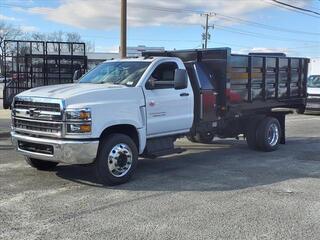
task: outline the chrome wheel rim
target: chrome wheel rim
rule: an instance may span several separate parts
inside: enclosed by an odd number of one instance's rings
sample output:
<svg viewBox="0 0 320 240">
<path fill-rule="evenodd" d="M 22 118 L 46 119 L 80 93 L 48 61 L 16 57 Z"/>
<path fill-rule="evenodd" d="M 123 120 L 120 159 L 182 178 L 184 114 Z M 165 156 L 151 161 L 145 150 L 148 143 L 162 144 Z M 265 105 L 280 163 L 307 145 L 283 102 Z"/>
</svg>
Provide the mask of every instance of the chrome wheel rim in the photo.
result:
<svg viewBox="0 0 320 240">
<path fill-rule="evenodd" d="M 131 148 L 126 144 L 120 143 L 113 147 L 110 152 L 108 156 L 108 169 L 111 174 L 115 177 L 119 178 L 124 176 L 128 173 L 132 166 L 133 158 L 133 156 Z"/>
<path fill-rule="evenodd" d="M 274 123 L 270 125 L 268 132 L 268 144 L 273 147 L 273 146 L 277 145 L 279 138 L 279 129 L 277 125 L 277 124 Z"/>
</svg>

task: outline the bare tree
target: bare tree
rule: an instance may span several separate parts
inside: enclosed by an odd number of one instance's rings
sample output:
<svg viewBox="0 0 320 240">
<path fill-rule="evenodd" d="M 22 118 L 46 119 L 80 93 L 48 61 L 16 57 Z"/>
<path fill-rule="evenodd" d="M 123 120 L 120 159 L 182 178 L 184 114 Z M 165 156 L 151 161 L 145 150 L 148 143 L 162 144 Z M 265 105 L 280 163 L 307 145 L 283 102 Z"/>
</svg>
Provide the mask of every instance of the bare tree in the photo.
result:
<svg viewBox="0 0 320 240">
<path fill-rule="evenodd" d="M 3 52 L 4 48 L 4 42 L 5 40 L 14 39 L 19 39 L 23 38 L 23 31 L 19 28 L 14 27 L 14 26 L 3 21 L 1 22 L 0 23 L 0 49 L 1 53 Z"/>
<path fill-rule="evenodd" d="M 21 40 L 23 39 L 39 41 L 60 42 L 85 42 L 86 46 L 86 51 L 94 51 L 94 43 L 90 41 L 84 41 L 79 33 L 75 32 L 71 32 L 57 31 L 50 33 L 35 32 L 28 34 L 24 33 L 21 29 L 14 26 L 4 21 L 0 21 L 0 65 L 2 66 L 3 59 L 2 58 L 2 54 L 4 50 L 4 40 Z M 53 51 L 58 51 L 57 46 L 53 43 L 52 45 Z M 39 51 L 41 50 L 41 46 L 32 45 Z M 82 51 L 81 50 L 79 44 L 79 49 L 73 49 Z M 77 46 L 74 47 L 77 48 Z"/>
<path fill-rule="evenodd" d="M 57 32 L 47 33 L 35 32 L 30 35 L 29 37 L 31 40 L 42 41 L 61 42 L 72 42 L 77 43 L 84 42 L 86 45 L 86 50 L 87 52 L 94 51 L 95 47 L 94 48 L 94 43 L 91 41 L 84 41 L 79 33 L 75 32 L 71 32 L 55 31 Z M 76 45 L 75 48 L 77 48 Z M 80 49 L 75 49 L 78 50 Z"/>
<path fill-rule="evenodd" d="M 62 42 L 66 40 L 65 37 L 66 33 L 60 30 L 61 31 L 56 31 L 48 34 L 47 41 L 60 42 Z"/>
<path fill-rule="evenodd" d="M 50 33 L 34 32 L 28 37 L 32 40 L 39 41 L 44 41 L 63 42 L 80 42 L 82 41 L 81 36 L 80 34 L 75 32 L 70 32 L 57 31 Z"/>
<path fill-rule="evenodd" d="M 95 50 L 95 43 L 92 41 L 88 41 L 84 42 L 86 43 L 86 51 L 89 52 L 94 52 Z"/>
<path fill-rule="evenodd" d="M 30 34 L 28 38 L 35 41 L 47 41 L 48 36 L 47 35 L 47 34 L 39 32 L 34 32 Z"/>
<path fill-rule="evenodd" d="M 66 41 L 69 42 L 81 42 L 82 40 L 82 38 L 80 34 L 75 32 L 69 32 L 71 33 L 66 33 Z"/>
<path fill-rule="evenodd" d="M 4 21 L 1 21 L 0 24 L 0 67 L 1 65 L 0 71 L 3 72 L 3 58 L 4 46 L 4 42 L 5 40 L 14 39 L 22 39 L 24 36 L 23 31 L 19 28 L 17 28 L 10 24 Z"/>
</svg>

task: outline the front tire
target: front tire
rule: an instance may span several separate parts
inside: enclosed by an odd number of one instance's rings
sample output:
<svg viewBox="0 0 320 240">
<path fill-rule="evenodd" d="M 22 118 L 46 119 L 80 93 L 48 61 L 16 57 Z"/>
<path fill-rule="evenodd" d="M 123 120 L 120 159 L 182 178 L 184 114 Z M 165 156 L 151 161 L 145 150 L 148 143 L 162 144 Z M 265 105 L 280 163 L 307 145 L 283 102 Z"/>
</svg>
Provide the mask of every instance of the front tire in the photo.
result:
<svg viewBox="0 0 320 240">
<path fill-rule="evenodd" d="M 49 171 L 54 169 L 58 164 L 59 163 L 53 162 L 40 160 L 32 158 L 26 157 L 25 159 L 26 161 L 30 166 L 39 170 L 45 171 Z"/>
<path fill-rule="evenodd" d="M 112 134 L 101 141 L 97 158 L 95 164 L 96 174 L 98 179 L 102 184 L 112 186 L 122 184 L 127 182 L 130 180 L 136 169 L 138 161 L 138 150 L 136 145 L 132 139 L 128 136 L 123 134 Z"/>
</svg>

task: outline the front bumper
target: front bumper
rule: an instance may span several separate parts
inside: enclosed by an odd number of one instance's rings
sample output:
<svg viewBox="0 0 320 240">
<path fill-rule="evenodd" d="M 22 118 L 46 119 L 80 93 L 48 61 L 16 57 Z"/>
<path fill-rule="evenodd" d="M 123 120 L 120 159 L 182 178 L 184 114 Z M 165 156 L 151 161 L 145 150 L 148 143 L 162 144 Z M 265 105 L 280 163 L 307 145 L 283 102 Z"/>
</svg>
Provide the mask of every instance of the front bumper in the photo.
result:
<svg viewBox="0 0 320 240">
<path fill-rule="evenodd" d="M 36 159 L 69 164 L 89 164 L 94 162 L 98 152 L 99 141 L 69 140 L 62 140 L 43 138 L 37 138 L 19 134 L 11 131 L 11 136 L 12 142 L 18 152 L 25 156 Z M 46 146 L 50 148 L 50 153 L 46 153 L 37 150 L 37 147 L 32 146 Z M 22 144 L 23 143 L 30 146 L 27 150 L 21 148 Z"/>
</svg>

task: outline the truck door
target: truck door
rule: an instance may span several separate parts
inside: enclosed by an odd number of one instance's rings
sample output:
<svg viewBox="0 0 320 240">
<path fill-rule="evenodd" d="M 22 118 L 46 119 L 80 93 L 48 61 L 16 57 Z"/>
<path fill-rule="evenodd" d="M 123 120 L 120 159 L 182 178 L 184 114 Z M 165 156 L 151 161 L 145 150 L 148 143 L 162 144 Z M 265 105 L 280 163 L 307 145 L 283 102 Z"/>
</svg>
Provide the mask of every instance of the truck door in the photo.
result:
<svg viewBox="0 0 320 240">
<path fill-rule="evenodd" d="M 190 84 L 187 89 L 176 90 L 174 87 L 174 79 L 175 71 L 178 67 L 177 63 L 173 62 L 164 62 L 166 63 L 159 64 L 148 79 L 155 82 L 158 81 L 164 83 L 160 85 L 156 84 L 151 89 L 149 80 L 145 87 L 146 108 L 147 114 L 147 136 L 151 137 L 156 136 L 187 132 L 190 130 L 193 120 L 193 93 Z"/>
</svg>

